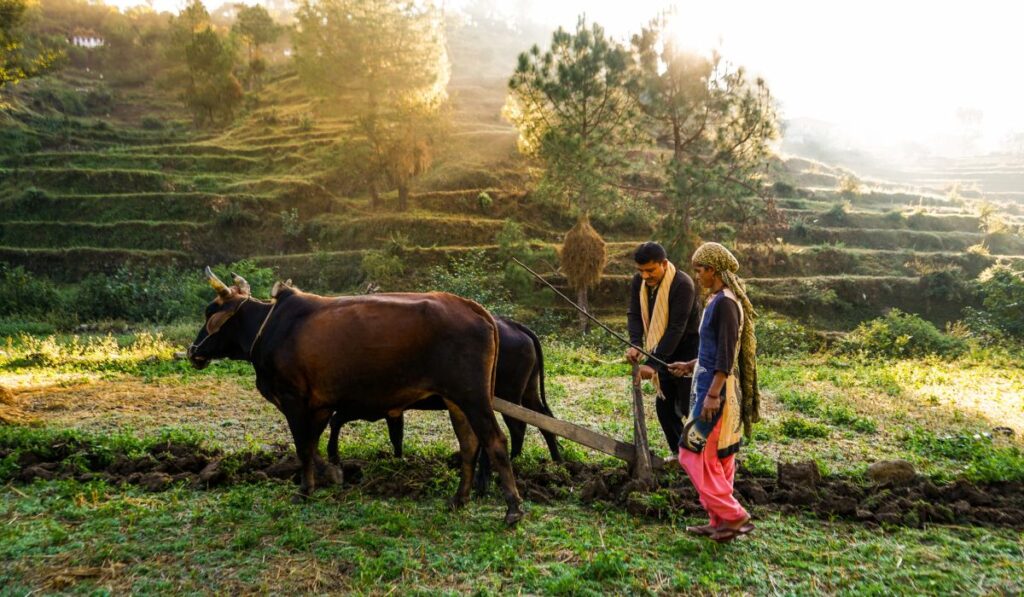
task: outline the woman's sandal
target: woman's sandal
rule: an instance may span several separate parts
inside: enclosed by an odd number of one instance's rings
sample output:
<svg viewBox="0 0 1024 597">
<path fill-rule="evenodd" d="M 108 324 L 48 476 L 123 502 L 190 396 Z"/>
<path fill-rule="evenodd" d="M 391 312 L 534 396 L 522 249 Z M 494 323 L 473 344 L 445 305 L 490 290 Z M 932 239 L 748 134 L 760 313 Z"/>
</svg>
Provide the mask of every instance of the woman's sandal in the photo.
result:
<svg viewBox="0 0 1024 597">
<path fill-rule="evenodd" d="M 709 535 L 709 538 L 719 543 L 727 543 L 742 535 L 745 535 L 753 531 L 755 527 L 752 523 L 748 522 L 737 528 L 726 527 L 717 530 L 713 533 Z"/>
<path fill-rule="evenodd" d="M 690 533 L 695 535 L 702 536 L 711 536 L 719 529 L 709 524 L 708 525 L 694 526 L 687 526 L 685 530 Z"/>
</svg>

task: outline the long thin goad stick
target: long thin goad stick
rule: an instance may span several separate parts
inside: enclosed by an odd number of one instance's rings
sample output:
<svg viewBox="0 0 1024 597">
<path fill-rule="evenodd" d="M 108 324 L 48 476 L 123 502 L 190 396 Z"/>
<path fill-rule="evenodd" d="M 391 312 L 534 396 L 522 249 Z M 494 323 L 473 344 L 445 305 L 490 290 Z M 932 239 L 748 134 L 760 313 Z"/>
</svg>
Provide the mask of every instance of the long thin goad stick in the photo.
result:
<svg viewBox="0 0 1024 597">
<path fill-rule="evenodd" d="M 619 340 L 629 346 L 637 350 L 651 360 L 667 367 L 669 364 L 656 357 L 642 348 L 635 345 L 599 320 L 566 296 L 546 280 L 539 274 L 513 256 L 512 261 L 526 270 L 552 290 L 560 297 L 599 326 Z"/>
</svg>

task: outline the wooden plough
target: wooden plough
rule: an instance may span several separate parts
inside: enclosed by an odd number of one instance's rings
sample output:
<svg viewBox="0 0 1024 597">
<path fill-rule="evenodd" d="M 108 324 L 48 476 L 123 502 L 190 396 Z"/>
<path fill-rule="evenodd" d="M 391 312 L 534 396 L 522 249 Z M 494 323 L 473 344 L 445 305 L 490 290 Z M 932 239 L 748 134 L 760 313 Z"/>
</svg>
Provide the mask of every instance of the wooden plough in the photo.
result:
<svg viewBox="0 0 1024 597">
<path fill-rule="evenodd" d="M 570 422 L 550 417 L 499 398 L 495 397 L 493 403 L 494 410 L 574 442 L 626 461 L 633 479 L 653 487 L 654 480 L 653 469 L 661 467 L 661 459 L 650 452 L 647 437 L 647 431 L 638 367 L 633 365 L 632 386 L 634 423 L 634 444 L 623 442 Z"/>
</svg>

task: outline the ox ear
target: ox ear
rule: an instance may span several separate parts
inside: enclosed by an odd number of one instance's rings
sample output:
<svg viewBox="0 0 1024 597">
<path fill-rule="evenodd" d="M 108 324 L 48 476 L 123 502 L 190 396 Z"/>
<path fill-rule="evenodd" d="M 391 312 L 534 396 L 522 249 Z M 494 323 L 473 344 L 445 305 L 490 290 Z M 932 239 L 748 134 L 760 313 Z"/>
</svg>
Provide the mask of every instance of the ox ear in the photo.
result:
<svg viewBox="0 0 1024 597">
<path fill-rule="evenodd" d="M 233 282 L 242 294 L 247 295 L 251 295 L 251 289 L 249 283 L 242 277 L 233 272 L 231 274 Z"/>
<path fill-rule="evenodd" d="M 288 286 L 280 281 L 277 281 L 272 288 L 271 293 L 271 298 L 276 299 L 278 295 L 281 291 Z"/>
<path fill-rule="evenodd" d="M 211 316 L 206 323 L 206 330 L 208 335 L 212 335 L 219 331 L 220 328 L 234 315 L 235 311 L 233 310 L 227 310 L 223 311 L 219 311 Z"/>
<path fill-rule="evenodd" d="M 219 297 L 226 299 L 231 296 L 231 289 L 225 284 L 214 274 L 209 266 L 206 266 L 204 273 L 210 286 L 216 291 Z"/>
</svg>

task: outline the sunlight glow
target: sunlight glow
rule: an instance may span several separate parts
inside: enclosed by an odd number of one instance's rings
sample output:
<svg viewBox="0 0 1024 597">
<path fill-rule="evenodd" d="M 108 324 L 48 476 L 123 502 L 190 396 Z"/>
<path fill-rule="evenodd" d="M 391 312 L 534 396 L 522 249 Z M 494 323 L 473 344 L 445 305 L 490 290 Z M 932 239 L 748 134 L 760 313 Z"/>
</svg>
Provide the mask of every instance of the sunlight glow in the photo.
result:
<svg viewBox="0 0 1024 597">
<path fill-rule="evenodd" d="M 783 118 L 819 121 L 835 126 L 850 143 L 879 147 L 913 143 L 935 149 L 989 151 L 1006 145 L 1011 134 L 1024 132 L 1024 79 L 1016 75 L 1016 58 L 1024 54 L 1024 37 L 1016 30 L 1024 18 L 1024 5 L 993 0 L 979 0 L 968 5 L 948 0 L 934 2 L 866 0 L 857 2 L 722 0 L 635 0 L 628 2 L 601 0 L 543 2 L 536 0 L 495 0 L 489 4 L 500 16 L 571 28 L 582 13 L 623 41 L 665 9 L 674 9 L 678 41 L 684 47 L 704 54 L 718 48 L 726 61 L 743 66 L 754 76 L 763 76 L 781 103 Z M 149 0 L 157 10 L 179 10 L 185 0 Z M 480 0 L 445 0 L 445 11 L 456 11 Z M 138 0 L 112 0 L 119 7 L 143 3 Z M 974 112 L 981 118 L 967 121 L 957 115 Z M 209 9 L 222 4 L 217 0 L 208 1 Z"/>
</svg>

